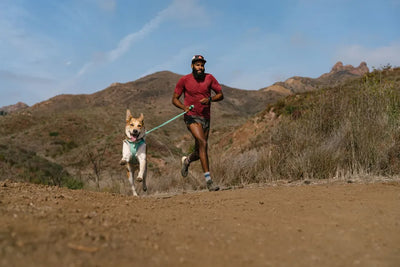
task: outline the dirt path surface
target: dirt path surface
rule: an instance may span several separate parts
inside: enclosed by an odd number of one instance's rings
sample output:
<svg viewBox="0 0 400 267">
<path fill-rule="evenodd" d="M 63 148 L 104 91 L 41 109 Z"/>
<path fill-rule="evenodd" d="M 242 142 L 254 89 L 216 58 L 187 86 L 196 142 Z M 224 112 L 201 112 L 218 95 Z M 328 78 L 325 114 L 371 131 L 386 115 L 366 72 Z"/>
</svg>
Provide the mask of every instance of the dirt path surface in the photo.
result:
<svg viewBox="0 0 400 267">
<path fill-rule="evenodd" d="M 0 266 L 7 266 L 400 266 L 400 182 L 365 184 L 335 184 L 292 186 L 271 186 L 247 188 L 217 192 L 198 192 L 168 196 L 152 196 L 140 198 L 79 190 L 75 191 L 61 188 L 41 186 L 7 181 L 0 183 Z"/>
</svg>

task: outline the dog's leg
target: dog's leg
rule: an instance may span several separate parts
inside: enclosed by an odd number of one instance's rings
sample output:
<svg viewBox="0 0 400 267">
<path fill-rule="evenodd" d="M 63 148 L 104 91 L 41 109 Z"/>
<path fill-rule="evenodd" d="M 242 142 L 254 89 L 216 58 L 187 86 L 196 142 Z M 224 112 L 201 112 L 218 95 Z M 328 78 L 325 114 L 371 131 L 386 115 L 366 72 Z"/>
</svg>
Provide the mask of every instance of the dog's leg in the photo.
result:
<svg viewBox="0 0 400 267">
<path fill-rule="evenodd" d="M 124 141 L 123 143 L 122 152 L 122 159 L 120 161 L 120 165 L 124 165 L 128 163 L 131 159 L 132 155 L 131 154 L 130 147 L 128 142 Z"/>
<path fill-rule="evenodd" d="M 146 169 L 144 173 L 143 178 L 142 187 L 144 192 L 148 191 L 147 190 L 146 178 L 147 176 L 147 166 Z"/>
<path fill-rule="evenodd" d="M 134 170 L 134 166 L 133 168 L 132 164 L 128 163 L 127 166 L 127 171 L 128 179 L 131 185 L 133 196 L 138 196 L 138 195 L 135 189 L 133 176 Z"/>
<path fill-rule="evenodd" d="M 139 171 L 137 176 L 137 180 L 140 181 L 142 181 L 144 177 L 144 175 L 146 171 L 147 166 L 146 157 L 146 144 L 143 144 L 138 148 L 136 156 L 138 160 L 139 164 Z"/>
<path fill-rule="evenodd" d="M 137 152 L 137 158 L 139 162 L 139 169 L 137 179 L 137 181 L 141 181 L 143 182 L 142 187 L 143 187 L 143 191 L 147 191 L 146 181 L 147 169 L 147 165 L 146 148 L 146 144 L 142 144 L 139 148 Z"/>
</svg>

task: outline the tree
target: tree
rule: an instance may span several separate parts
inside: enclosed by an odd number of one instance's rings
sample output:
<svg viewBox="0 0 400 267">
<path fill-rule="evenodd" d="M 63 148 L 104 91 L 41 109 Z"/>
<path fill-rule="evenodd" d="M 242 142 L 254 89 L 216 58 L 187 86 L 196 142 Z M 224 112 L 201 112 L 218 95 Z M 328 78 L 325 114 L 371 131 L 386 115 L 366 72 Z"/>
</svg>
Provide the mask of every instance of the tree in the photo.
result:
<svg viewBox="0 0 400 267">
<path fill-rule="evenodd" d="M 95 150 L 90 150 L 88 149 L 86 154 L 89 161 L 91 163 L 94 174 L 94 178 L 98 191 L 100 188 L 100 179 L 102 171 L 105 153 L 109 146 L 109 144 L 106 144 L 100 148 L 94 149 Z"/>
</svg>

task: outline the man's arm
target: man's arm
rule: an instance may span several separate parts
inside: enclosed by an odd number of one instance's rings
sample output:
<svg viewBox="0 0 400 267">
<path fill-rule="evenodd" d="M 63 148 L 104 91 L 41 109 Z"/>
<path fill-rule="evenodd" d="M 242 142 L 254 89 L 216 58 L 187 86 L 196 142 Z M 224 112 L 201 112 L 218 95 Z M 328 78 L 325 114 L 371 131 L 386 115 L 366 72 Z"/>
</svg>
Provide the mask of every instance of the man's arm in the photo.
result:
<svg viewBox="0 0 400 267">
<path fill-rule="evenodd" d="M 208 104 L 210 104 L 212 102 L 217 102 L 223 100 L 224 98 L 220 85 L 213 75 L 210 74 L 211 84 L 210 86 L 211 90 L 215 92 L 216 94 L 212 97 L 207 98 L 203 98 L 200 102 L 205 105 Z"/>
<path fill-rule="evenodd" d="M 200 101 L 203 105 L 208 104 L 210 104 L 212 102 L 217 102 L 223 100 L 224 98 L 222 91 L 221 91 L 217 93 L 215 93 L 217 94 L 212 97 L 206 98 L 201 99 Z"/>
<path fill-rule="evenodd" d="M 185 106 L 180 100 L 179 101 L 180 95 L 176 93 L 174 93 L 172 99 L 172 104 L 181 109 L 185 111 L 186 112 L 188 112 L 190 110 L 189 107 Z"/>
<path fill-rule="evenodd" d="M 212 102 L 217 102 L 223 100 L 224 98 L 222 91 L 220 91 L 220 92 L 213 96 L 211 99 Z"/>
</svg>

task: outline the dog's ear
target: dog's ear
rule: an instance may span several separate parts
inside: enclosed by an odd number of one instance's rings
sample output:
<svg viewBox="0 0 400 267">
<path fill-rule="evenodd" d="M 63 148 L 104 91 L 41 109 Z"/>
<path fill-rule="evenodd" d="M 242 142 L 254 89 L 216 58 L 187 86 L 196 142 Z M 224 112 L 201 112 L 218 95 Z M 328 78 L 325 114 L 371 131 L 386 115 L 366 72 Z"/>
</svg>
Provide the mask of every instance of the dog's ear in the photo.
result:
<svg viewBox="0 0 400 267">
<path fill-rule="evenodd" d="M 144 121 L 144 117 L 143 113 L 141 113 L 139 118 L 140 122 L 141 120 L 143 124 Z"/>
<path fill-rule="evenodd" d="M 126 114 L 126 121 L 129 121 L 132 116 L 130 111 L 131 110 L 127 109 Z"/>
</svg>

